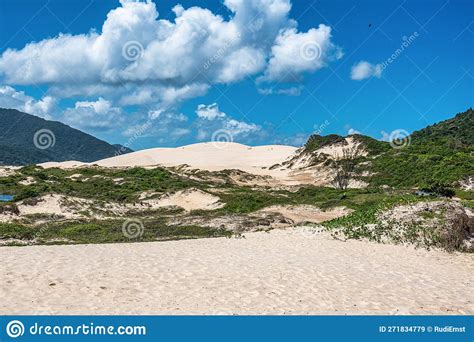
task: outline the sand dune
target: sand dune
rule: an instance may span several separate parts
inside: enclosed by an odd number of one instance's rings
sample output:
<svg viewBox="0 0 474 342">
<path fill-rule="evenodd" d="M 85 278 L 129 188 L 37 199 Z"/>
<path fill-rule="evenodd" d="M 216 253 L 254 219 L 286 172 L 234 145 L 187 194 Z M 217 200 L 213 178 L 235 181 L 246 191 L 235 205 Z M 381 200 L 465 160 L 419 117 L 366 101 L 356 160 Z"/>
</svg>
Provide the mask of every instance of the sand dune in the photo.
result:
<svg viewBox="0 0 474 342">
<path fill-rule="evenodd" d="M 320 208 L 310 205 L 289 205 L 285 206 L 279 205 L 270 206 L 260 210 L 260 212 L 273 213 L 278 213 L 291 220 L 296 224 L 305 223 L 320 223 L 334 219 L 340 217 L 347 215 L 353 211 L 349 209 L 344 207 L 338 207 L 332 208 L 325 210 L 321 210 Z"/>
<path fill-rule="evenodd" d="M 284 161 L 296 151 L 296 147 L 280 145 L 273 145 L 252 147 L 236 143 L 209 142 L 207 143 L 200 143 L 174 148 L 157 148 L 139 151 L 89 163 L 105 167 L 122 167 L 139 166 L 143 167 L 159 165 L 166 166 L 188 165 L 193 168 L 215 171 L 227 169 L 255 170 L 271 166 Z M 72 161 L 68 162 L 56 163 L 47 163 L 39 164 L 45 167 L 51 167 L 55 166 L 64 167 L 73 167 L 89 164 Z"/>
<path fill-rule="evenodd" d="M 45 168 L 59 167 L 60 168 L 74 168 L 87 165 L 89 164 L 78 161 L 65 161 L 63 162 L 50 162 L 40 163 L 39 165 Z"/>
<path fill-rule="evenodd" d="M 214 171 L 237 168 L 240 169 L 253 169 L 272 166 L 285 160 L 296 151 L 295 147 L 279 145 L 273 145 L 252 147 L 236 143 L 226 143 L 213 142 L 209 143 L 199 143 L 176 148 L 158 148 L 141 151 L 102 160 L 95 163 L 100 166 L 110 167 L 115 166 L 145 166 L 154 165 L 173 166 L 186 164 L 196 168 Z"/>
<path fill-rule="evenodd" d="M 474 265 L 471 255 L 453 254 L 437 251 L 416 250 L 411 247 L 377 244 L 353 240 L 342 242 L 308 228 L 298 228 L 246 234 L 246 239 L 229 239 L 223 238 L 149 243 L 61 246 L 6 247 L 0 249 L 1 266 L 0 289 L 2 295 L 0 314 L 474 314 L 474 299 L 472 293 L 474 282 Z"/>
<path fill-rule="evenodd" d="M 44 167 L 76 168 L 81 166 L 96 165 L 103 167 L 153 167 L 160 166 L 167 167 L 186 166 L 190 169 L 197 169 L 211 171 L 219 171 L 231 169 L 240 170 L 253 175 L 262 176 L 267 179 L 246 180 L 245 182 L 257 185 L 295 185 L 310 184 L 322 186 L 330 186 L 334 176 L 333 170 L 326 165 L 312 165 L 312 157 L 307 154 L 299 154 L 299 148 L 284 145 L 248 146 L 236 143 L 207 142 L 172 148 L 158 148 L 143 150 L 90 163 L 82 163 L 75 161 L 59 162 L 51 162 L 39 164 Z M 342 154 L 343 149 L 357 146 L 356 142 L 350 137 L 346 139 L 347 144 L 336 144 L 319 149 L 316 153 L 338 159 Z M 368 186 L 364 182 L 353 180 L 349 184 L 349 188 L 358 188 Z"/>
<path fill-rule="evenodd" d="M 291 176 L 291 171 L 285 168 L 269 170 L 272 166 L 282 163 L 288 159 L 296 152 L 297 148 L 292 146 L 278 145 L 255 146 L 255 147 L 234 143 L 208 142 L 195 144 L 174 148 L 157 148 L 139 151 L 89 163 L 83 163 L 74 161 L 60 162 L 51 162 L 39 164 L 43 167 L 75 168 L 80 166 L 97 165 L 103 167 L 151 167 L 155 166 L 172 167 L 186 165 L 191 169 L 197 169 L 211 171 L 220 171 L 228 169 L 237 169 L 252 174 L 262 176 L 270 176 L 278 182 L 291 185 L 302 183 Z"/>
<path fill-rule="evenodd" d="M 223 206 L 224 204 L 220 202 L 220 198 L 218 197 L 202 191 L 198 189 L 187 189 L 171 194 L 167 194 L 157 200 L 153 200 L 143 201 L 145 203 L 150 203 L 155 208 L 173 206 L 181 207 L 187 211 L 196 210 L 211 210 L 219 208 Z"/>
</svg>

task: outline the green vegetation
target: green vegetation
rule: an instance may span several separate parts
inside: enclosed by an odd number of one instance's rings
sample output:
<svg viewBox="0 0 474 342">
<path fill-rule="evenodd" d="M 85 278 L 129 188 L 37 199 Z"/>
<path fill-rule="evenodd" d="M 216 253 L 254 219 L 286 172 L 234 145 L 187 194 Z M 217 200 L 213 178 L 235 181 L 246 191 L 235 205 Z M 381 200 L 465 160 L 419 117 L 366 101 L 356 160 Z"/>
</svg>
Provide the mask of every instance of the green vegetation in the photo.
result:
<svg viewBox="0 0 474 342">
<path fill-rule="evenodd" d="M 404 219 L 396 215 L 390 215 L 386 216 L 388 211 L 399 205 L 415 204 L 421 198 L 411 195 L 388 197 L 379 203 L 367 203 L 349 215 L 322 224 L 336 237 L 341 236 L 348 239 L 364 239 L 384 243 L 407 243 L 429 249 L 434 247 L 444 249 L 450 252 L 455 251 L 474 252 L 473 248 L 464 243 L 469 234 L 469 228 L 464 220 L 459 220 L 460 216 L 451 216 L 457 219 L 448 218 L 452 211 L 459 210 L 450 202 L 433 202 L 431 206 L 418 209 L 413 205 Z M 432 197 L 424 201 L 432 201 Z"/>
<path fill-rule="evenodd" d="M 14 194 L 16 202 L 22 200 L 32 205 L 38 205 L 38 196 L 48 193 L 56 193 L 72 196 L 92 199 L 97 203 L 103 201 L 104 203 L 121 202 L 137 203 L 139 195 L 144 191 L 167 193 L 186 188 L 197 187 L 218 195 L 226 205 L 219 209 L 208 211 L 200 210 L 192 212 L 192 216 L 197 218 L 216 217 L 232 214 L 245 215 L 273 205 L 292 205 L 307 204 L 326 209 L 338 206 L 344 206 L 354 209 L 362 209 L 383 201 L 388 196 L 383 190 L 373 188 L 340 190 L 310 186 L 302 187 L 296 191 L 280 190 L 272 190 L 268 188 L 254 188 L 225 184 L 220 187 L 210 183 L 192 180 L 163 169 L 110 169 L 84 168 L 72 170 L 46 169 L 35 167 L 24 167 L 16 174 L 9 177 L 0 178 L 0 191 Z M 187 214 L 181 208 L 161 208 L 145 210 L 132 209 L 124 213 L 123 219 L 95 219 L 96 215 L 111 216 L 100 207 L 92 207 L 94 213 L 84 212 L 84 217 L 91 217 L 88 221 L 75 220 L 71 221 L 60 215 L 42 214 L 24 215 L 17 223 L 0 224 L 0 239 L 14 239 L 32 243 L 95 243 L 141 241 L 153 241 L 159 239 L 169 239 L 218 236 L 227 236 L 232 233 L 224 229 L 207 228 L 191 225 L 176 226 L 168 223 L 169 219 Z M 144 224 L 145 230 L 139 239 L 129 240 L 122 232 L 122 224 L 128 218 L 139 218 Z M 17 208 L 15 203 L 3 203 L 1 207 L 6 212 L 14 213 Z M 26 185 L 17 184 L 19 180 L 23 180 L 31 176 L 37 183 Z M 406 192 L 401 190 L 396 196 L 404 196 Z"/>
<path fill-rule="evenodd" d="M 424 187 L 428 184 L 436 182 L 452 186 L 464 177 L 474 174 L 474 111 L 470 109 L 465 112 L 458 114 L 453 118 L 425 128 L 415 132 L 407 139 L 407 144 L 398 148 L 392 148 L 388 142 L 379 141 L 363 135 L 353 135 L 352 138 L 361 143 L 364 149 L 369 154 L 365 157 L 359 157 L 355 160 L 358 164 L 356 171 L 359 175 L 366 171 L 371 176 L 359 177 L 374 187 L 385 185 L 398 188 Z M 325 146 L 335 144 L 347 144 L 343 137 L 336 135 L 321 136 L 312 134 L 305 145 L 302 153 L 311 154 L 318 149 Z M 324 162 L 329 166 L 333 161 L 313 153 L 312 165 Z"/>
<path fill-rule="evenodd" d="M 473 132 L 474 124 L 474 110 L 470 107 L 467 111 L 457 114 L 455 117 L 427 127 L 412 134 L 412 139 L 414 144 L 419 144 L 440 145 L 445 148 L 456 151 L 474 150 L 474 136 Z"/>
<path fill-rule="evenodd" d="M 153 220 L 143 220 L 143 230 L 135 237 L 127 237 L 123 230 L 124 221 L 116 220 L 103 220 L 63 222 L 55 222 L 33 227 L 17 224 L 6 224 L 0 223 L 0 239 L 3 240 L 9 239 L 20 240 L 26 243 L 45 244 L 59 244 L 109 243 L 118 242 L 138 242 L 164 240 L 169 240 L 216 237 L 228 237 L 232 234 L 228 230 L 194 226 L 171 226 L 166 224 L 164 220 L 155 219 Z M 11 241 L 16 245 L 19 241 Z"/>
<path fill-rule="evenodd" d="M 12 223 L 0 223 L 0 239 L 10 239 L 27 240 L 31 240 L 34 238 L 38 231 L 36 228 Z"/>
<path fill-rule="evenodd" d="M 399 150 L 391 150 L 374 159 L 366 169 L 375 174 L 368 179 L 371 185 L 375 186 L 386 185 L 397 187 L 422 187 L 427 183 L 436 181 L 444 183 L 453 184 L 461 179 L 466 175 L 473 174 L 474 156 L 468 151 L 454 153 L 448 149 L 438 148 L 434 148 L 430 146 L 418 145 L 411 145 Z"/>
<path fill-rule="evenodd" d="M 397 205 L 401 205 L 415 202 L 420 200 L 419 198 L 413 195 L 401 194 L 390 197 L 384 197 L 374 201 L 374 200 L 361 203 L 357 209 L 352 213 L 346 216 L 329 221 L 324 224 L 327 227 L 331 229 L 343 229 L 344 234 L 349 238 L 366 238 L 379 241 L 380 235 L 384 232 L 380 231 L 374 233 L 368 229 L 366 225 L 377 224 L 377 214 L 389 209 Z"/>
<path fill-rule="evenodd" d="M 308 139 L 308 140 L 304 146 L 304 151 L 305 153 L 309 153 L 328 145 L 332 145 L 338 143 L 347 144 L 347 143 L 344 138 L 340 136 L 335 134 L 331 134 L 331 135 L 324 136 L 316 135 L 311 135 Z"/>
<path fill-rule="evenodd" d="M 118 170 L 114 169 L 84 168 L 72 170 L 64 170 L 56 168 L 45 169 L 33 166 L 21 168 L 18 173 L 12 176 L 0 178 L 0 193 L 13 195 L 15 201 L 36 197 L 48 193 L 54 193 L 101 201 L 115 201 L 128 202 L 137 201 L 140 193 L 144 191 L 151 191 L 159 193 L 170 192 L 188 188 L 195 186 L 206 187 L 206 183 L 193 181 L 161 168 L 151 169 L 135 168 Z M 32 177 L 36 183 L 28 185 L 22 185 L 18 183 L 28 177 Z M 75 178 L 68 178 L 75 174 L 81 173 L 81 177 Z"/>
<path fill-rule="evenodd" d="M 209 182 L 192 180 L 162 168 L 150 169 L 137 168 L 121 169 L 83 168 L 71 170 L 64 170 L 56 168 L 44 169 L 37 167 L 30 166 L 20 169 L 16 175 L 0 178 L 0 193 L 14 195 L 15 201 L 29 200 L 48 193 L 55 193 L 70 196 L 107 202 L 137 202 L 140 194 L 145 191 L 150 191 L 158 194 L 167 193 L 194 187 L 210 191 L 217 186 Z M 226 184 L 222 185 L 227 191 L 217 194 L 226 205 L 217 211 L 223 214 L 227 213 L 244 214 L 254 212 L 268 206 L 274 205 L 299 204 L 308 204 L 326 208 L 337 206 L 344 206 L 355 208 L 368 201 L 378 201 L 386 197 L 385 192 L 377 188 L 361 189 L 348 189 L 344 191 L 335 189 L 310 186 L 301 187 L 298 191 L 294 192 L 284 190 L 274 191 L 270 189 L 253 189 L 249 187 Z M 17 182 L 32 176 L 36 183 L 28 185 L 22 185 Z M 70 178 L 76 174 L 82 175 L 76 178 Z M 164 210 L 159 210 L 155 214 L 159 215 Z"/>
<path fill-rule="evenodd" d="M 419 243 L 429 246 L 458 246 L 459 240 L 441 236 L 433 229 L 418 224 L 411 225 L 401 233 L 392 224 L 380 224 L 379 215 L 396 205 L 456 196 L 460 198 L 464 206 L 474 209 L 474 192 L 461 190 L 456 182 L 474 174 L 473 125 L 473 111 L 469 110 L 451 119 L 414 133 L 408 146 L 394 150 L 389 143 L 354 134 L 353 139 L 360 141 L 368 155 L 355 155 L 345 173 L 348 178 L 357 178 L 370 184 L 366 189 L 336 189 L 302 185 L 298 189 L 235 185 L 234 178 L 250 181 L 258 177 L 238 170 L 225 170 L 218 172 L 157 168 L 152 169 L 136 168 L 123 169 L 88 167 L 67 170 L 56 168 L 45 169 L 35 166 L 22 167 L 10 176 L 0 177 L 0 194 L 14 195 L 14 203 L 0 203 L 0 214 L 18 219 L 12 223 L 0 223 L 0 240 L 9 240 L 11 244 L 26 243 L 46 244 L 59 243 L 97 243 L 143 241 L 223 236 L 229 236 L 233 233 L 223 228 L 204 227 L 207 219 L 234 215 L 241 218 L 267 207 L 277 205 L 312 205 L 323 209 L 346 207 L 354 210 L 350 215 L 324 223 L 334 234 L 343 234 L 345 238 L 366 238 L 371 240 Z M 178 207 L 156 208 L 139 205 L 144 195 L 155 197 L 190 188 L 196 188 L 219 197 L 225 206 L 215 210 L 197 210 L 189 213 Z M 19 215 L 19 202 L 32 206 L 39 205 L 40 197 L 47 194 L 60 194 L 66 196 L 67 205 L 82 219 L 70 220 L 67 215 L 43 214 Z M 345 159 L 334 161 L 329 156 L 312 153 L 319 148 L 336 143 L 347 144 L 343 137 L 335 135 L 324 137 L 313 135 L 302 150 L 306 157 L 314 156 L 313 165 L 325 162 L 325 166 L 342 167 Z M 136 239 L 128 239 L 122 230 L 123 223 L 130 218 L 139 219 L 144 225 L 143 232 Z M 418 217 L 423 220 L 443 220 L 436 212 L 421 212 Z M 415 196 L 415 188 L 423 190 L 431 196 Z M 72 197 L 92 200 L 82 205 Z M 109 209 L 105 204 L 117 205 L 118 210 Z M 251 216 L 254 220 L 261 213 Z"/>
<path fill-rule="evenodd" d="M 413 195 L 409 195 L 410 191 L 401 190 L 395 192 L 389 196 L 385 191 L 376 188 L 358 189 L 346 189 L 344 192 L 338 189 L 309 186 L 299 188 L 296 192 L 284 191 L 256 190 L 246 187 L 237 188 L 226 194 L 221 195 L 222 200 L 227 204 L 218 212 L 241 214 L 254 212 L 268 206 L 279 205 L 298 205 L 300 204 L 313 205 L 323 209 L 329 209 L 334 207 L 343 206 L 353 209 L 362 209 L 379 204 L 388 198 L 395 199 L 407 197 L 414 198 L 419 198 Z"/>
<path fill-rule="evenodd" d="M 272 205 L 282 204 L 286 203 L 289 204 L 288 198 L 283 195 L 283 193 L 268 191 L 263 191 L 253 190 L 245 187 L 234 189 L 229 193 L 221 195 L 222 200 L 227 204 L 221 209 L 219 211 L 223 213 L 227 213 L 244 214 L 253 212 Z"/>
<path fill-rule="evenodd" d="M 416 132 L 411 135 L 411 142 L 408 146 L 398 149 L 390 149 L 373 159 L 366 169 L 375 174 L 368 179 L 372 186 L 387 185 L 397 187 L 423 187 L 428 183 L 437 182 L 452 185 L 467 175 L 474 174 L 474 125 L 474 111 L 470 108 L 467 112 L 458 114 L 455 118 L 438 123 Z"/>
<path fill-rule="evenodd" d="M 436 195 L 451 198 L 455 195 L 455 189 L 451 188 L 449 184 L 438 181 L 432 181 L 428 183 L 420 190 Z"/>
<path fill-rule="evenodd" d="M 35 116 L 12 109 L 6 109 L 0 108 L 0 131 L 2 133 L 0 145 L 0 165 L 23 165 L 53 161 L 57 161 L 76 160 L 86 162 L 91 162 L 121 154 L 130 152 L 130 150 L 119 146 L 115 146 L 59 122 L 45 120 Z M 39 133 L 36 136 L 36 143 L 42 146 L 50 146 L 46 149 L 40 149 L 35 146 L 35 134 Z"/>
<path fill-rule="evenodd" d="M 352 135 L 352 136 L 355 140 L 356 141 L 362 143 L 369 156 L 374 156 L 389 151 L 391 148 L 389 143 L 388 142 L 380 141 L 370 137 L 358 134 Z"/>
</svg>

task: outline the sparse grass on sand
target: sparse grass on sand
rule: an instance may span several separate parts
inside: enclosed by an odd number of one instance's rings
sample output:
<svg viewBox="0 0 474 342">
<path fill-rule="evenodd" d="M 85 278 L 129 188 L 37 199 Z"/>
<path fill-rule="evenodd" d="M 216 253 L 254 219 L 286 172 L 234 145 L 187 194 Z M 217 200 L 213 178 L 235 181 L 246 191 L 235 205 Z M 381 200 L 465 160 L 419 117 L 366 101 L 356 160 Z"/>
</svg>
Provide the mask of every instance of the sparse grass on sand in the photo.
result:
<svg viewBox="0 0 474 342">
<path fill-rule="evenodd" d="M 224 229 L 216 229 L 207 227 L 191 226 L 168 226 L 164 220 L 145 220 L 141 221 L 142 227 L 138 226 L 134 227 L 126 227 L 126 221 L 120 220 L 104 220 L 88 222 L 83 221 L 79 221 L 55 223 L 50 223 L 34 227 L 17 224 L 0 224 L 0 235 L 1 239 L 7 242 L 6 245 L 40 244 L 78 244 L 101 243 L 136 242 L 173 240 L 199 238 L 224 237 L 229 237 L 232 233 Z M 137 236 L 128 236 L 124 233 L 124 229 L 136 229 Z"/>
<path fill-rule="evenodd" d="M 378 214 L 395 206 L 437 199 L 416 197 L 410 189 L 390 189 L 374 188 L 341 190 L 323 187 L 303 186 L 296 189 L 273 189 L 269 187 L 255 187 L 237 185 L 229 180 L 226 172 L 215 173 L 214 177 L 221 181 L 196 178 L 196 174 L 184 174 L 175 169 L 156 168 L 152 169 L 137 168 L 123 169 L 87 167 L 68 170 L 56 168 L 44 169 L 40 167 L 30 166 L 19 169 L 16 173 L 0 178 L 0 193 L 14 195 L 15 203 L 0 203 L 0 212 L 18 215 L 18 204 L 26 200 L 35 203 L 39 197 L 50 193 L 94 201 L 90 208 L 79 213 L 82 219 L 68 219 L 59 215 L 43 214 L 22 215 L 12 222 L 0 223 L 0 240 L 5 244 L 99 243 L 161 240 L 223 236 L 229 236 L 233 233 L 225 227 L 208 227 L 204 225 L 177 225 L 170 223 L 170 219 L 185 216 L 197 218 L 204 222 L 208 218 L 215 218 L 233 215 L 249 215 L 267 207 L 282 205 L 311 205 L 324 210 L 336 207 L 344 207 L 354 210 L 351 214 L 324 223 L 325 227 L 336 235 L 342 235 L 346 238 L 367 239 L 384 243 L 390 236 L 394 242 L 417 242 L 420 231 L 428 228 L 414 225 L 403 238 L 393 239 L 393 227 L 379 225 Z M 132 208 L 118 217 L 99 204 L 110 203 L 135 204 L 140 202 L 142 193 L 151 193 L 154 197 L 190 188 L 195 188 L 219 197 L 224 206 L 214 210 L 194 210 L 186 213 L 182 208 Z M 139 219 L 146 229 L 136 238 L 130 239 L 123 235 L 122 226 L 126 219 Z M 473 191 L 456 191 L 464 207 L 473 208 Z M 426 220 L 432 220 L 435 214 L 427 212 L 419 216 Z"/>
</svg>

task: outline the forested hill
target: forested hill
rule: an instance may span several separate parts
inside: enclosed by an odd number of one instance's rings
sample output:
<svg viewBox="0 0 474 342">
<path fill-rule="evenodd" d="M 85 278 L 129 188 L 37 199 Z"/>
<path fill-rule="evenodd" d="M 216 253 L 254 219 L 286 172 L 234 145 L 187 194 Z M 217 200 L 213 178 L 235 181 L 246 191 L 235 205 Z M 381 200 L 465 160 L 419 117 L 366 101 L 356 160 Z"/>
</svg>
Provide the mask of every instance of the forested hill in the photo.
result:
<svg viewBox="0 0 474 342">
<path fill-rule="evenodd" d="M 357 134 L 352 136 L 369 155 L 358 158 L 359 168 L 359 175 L 364 173 L 371 175 L 362 178 L 373 186 L 387 185 L 397 187 L 422 187 L 430 183 L 439 182 L 451 185 L 457 185 L 464 179 L 474 176 L 474 112 L 471 108 L 466 111 L 458 114 L 452 118 L 414 132 L 408 136 L 403 136 L 401 140 L 391 144 L 385 141 L 379 141 L 367 136 Z M 333 145 L 348 145 L 347 138 L 336 135 L 321 136 L 313 134 L 301 150 L 300 154 L 313 155 L 314 163 L 322 162 L 329 163 L 318 154 L 320 149 Z"/>
<path fill-rule="evenodd" d="M 0 165 L 23 165 L 53 161 L 60 161 L 75 160 L 85 162 L 90 162 L 114 156 L 121 147 L 115 146 L 59 122 L 45 120 L 35 116 L 12 109 L 4 109 L 0 108 Z M 124 153 L 123 148 L 121 153 Z"/>
</svg>

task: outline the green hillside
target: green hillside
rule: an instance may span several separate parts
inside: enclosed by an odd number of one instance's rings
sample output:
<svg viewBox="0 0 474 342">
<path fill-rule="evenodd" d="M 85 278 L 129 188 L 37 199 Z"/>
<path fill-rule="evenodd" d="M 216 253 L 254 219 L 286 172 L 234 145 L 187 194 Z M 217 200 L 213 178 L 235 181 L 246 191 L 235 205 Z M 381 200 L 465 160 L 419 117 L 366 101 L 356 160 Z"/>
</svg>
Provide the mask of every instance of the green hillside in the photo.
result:
<svg viewBox="0 0 474 342">
<path fill-rule="evenodd" d="M 453 118 L 425 128 L 415 132 L 410 136 L 411 142 L 405 147 L 398 149 L 390 148 L 372 161 L 370 170 L 376 174 L 369 180 L 372 185 L 411 186 L 423 186 L 434 181 L 446 183 L 453 185 L 458 181 L 469 175 L 474 175 L 474 111 L 470 109 L 465 112 L 458 114 Z"/>
<path fill-rule="evenodd" d="M 351 136 L 361 143 L 368 155 L 358 158 L 358 170 L 359 174 L 365 171 L 369 172 L 370 176 L 361 178 L 373 186 L 379 186 L 386 185 L 396 187 L 422 187 L 434 182 L 438 182 L 455 186 L 458 181 L 468 176 L 474 176 L 474 112 L 471 108 L 465 112 L 459 113 L 453 118 L 427 127 L 411 134 L 404 146 L 400 148 L 393 148 L 389 142 L 379 141 L 370 137 L 358 134 Z M 333 135 L 324 136 L 312 135 L 302 149 L 302 153 L 312 154 L 321 147 L 336 144 L 347 144 L 343 136 Z M 320 158 L 315 158 L 316 162 L 321 162 Z"/>
<path fill-rule="evenodd" d="M 59 122 L 45 120 L 41 118 L 12 109 L 0 109 L 0 165 L 23 165 L 53 161 L 58 161 L 75 160 L 85 162 L 90 162 L 114 156 L 120 150 L 120 146 L 115 146 Z M 53 133 L 54 145 L 52 143 L 53 140 L 48 141 L 47 133 L 43 137 L 43 143 L 52 145 L 50 147 L 43 149 L 37 147 L 34 142 L 36 133 L 41 130 L 47 130 Z M 121 150 L 122 155 L 130 150 Z M 37 139 L 40 139 L 40 135 L 37 135 Z"/>
</svg>

